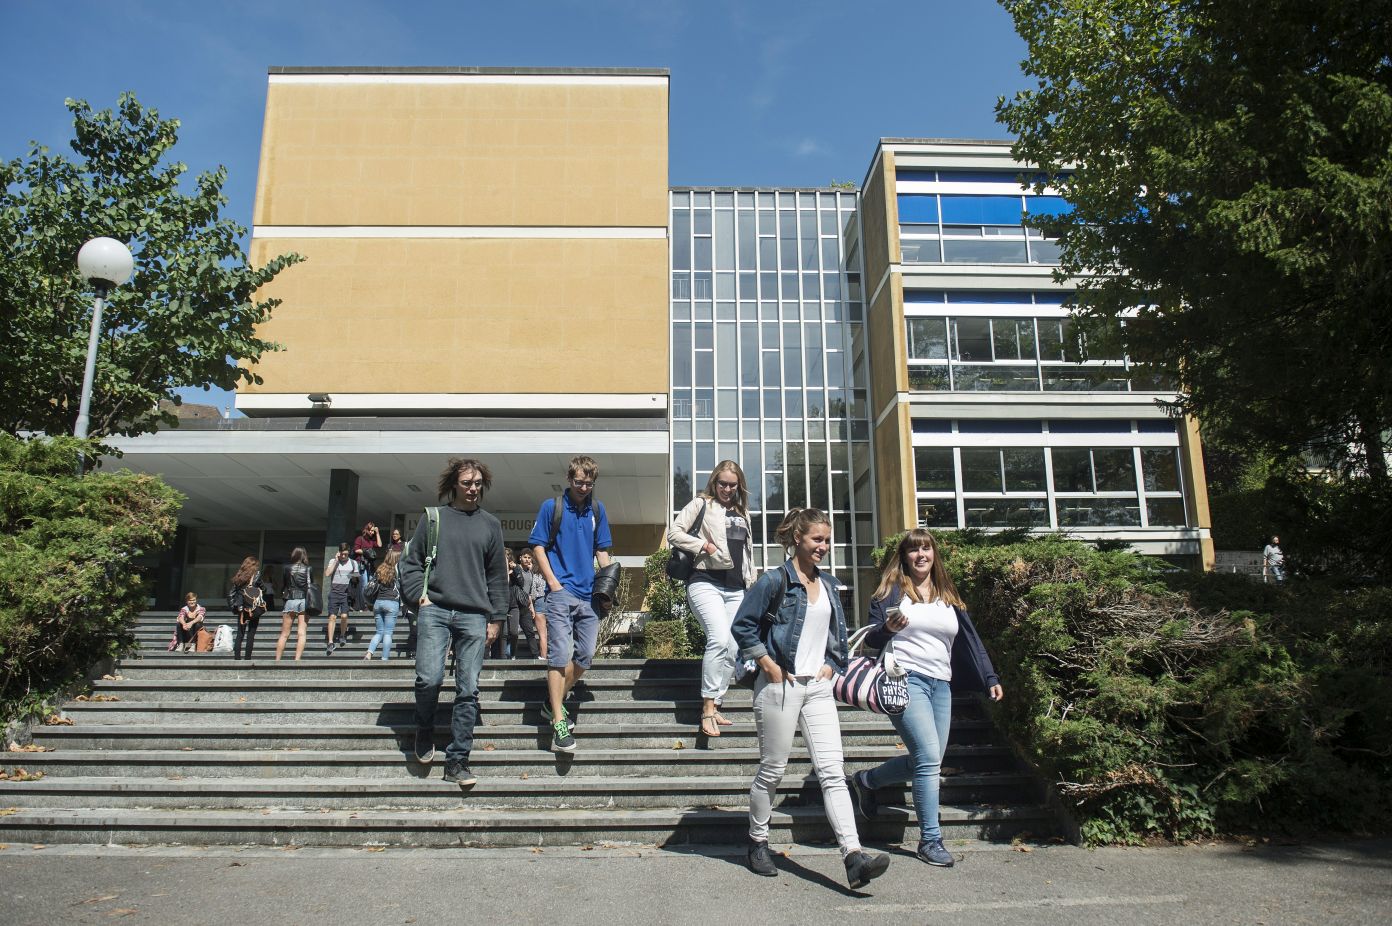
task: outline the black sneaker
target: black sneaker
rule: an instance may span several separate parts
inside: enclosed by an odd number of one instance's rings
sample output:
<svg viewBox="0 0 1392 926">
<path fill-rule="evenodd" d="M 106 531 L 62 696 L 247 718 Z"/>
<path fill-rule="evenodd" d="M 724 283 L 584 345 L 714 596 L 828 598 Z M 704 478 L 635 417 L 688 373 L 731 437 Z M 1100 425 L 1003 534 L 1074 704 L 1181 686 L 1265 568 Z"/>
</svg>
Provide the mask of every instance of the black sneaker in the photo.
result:
<svg viewBox="0 0 1392 926">
<path fill-rule="evenodd" d="M 543 719 L 549 724 L 553 724 L 554 720 L 551 708 L 549 703 L 544 703 L 540 712 Z M 563 703 L 562 708 L 562 712 L 568 726 L 571 731 L 575 730 L 576 723 L 573 717 Z"/>
<path fill-rule="evenodd" d="M 457 783 L 462 789 L 476 784 L 477 779 L 463 760 L 451 760 L 446 763 L 443 779 L 447 782 Z"/>
<path fill-rule="evenodd" d="M 774 863 L 771 852 L 766 841 L 760 841 L 750 840 L 747 855 L 748 866 L 752 872 L 758 875 L 768 877 L 774 877 L 778 875 L 778 871 Z"/>
<path fill-rule="evenodd" d="M 435 756 L 435 749 L 433 743 L 433 731 L 418 730 L 415 735 L 413 753 L 414 760 L 423 765 L 431 765 Z"/>
<path fill-rule="evenodd" d="M 856 889 L 862 887 L 885 872 L 889 866 L 890 861 L 889 856 L 882 854 L 871 854 L 864 851 L 857 851 L 849 854 L 844 860 L 848 881 L 851 888 Z"/>
<path fill-rule="evenodd" d="M 866 819 L 874 819 L 878 814 L 879 809 L 876 792 L 867 782 L 868 772 L 864 770 L 857 772 L 846 780 L 857 812 Z"/>
<path fill-rule="evenodd" d="M 552 726 L 553 738 L 552 750 L 556 752 L 573 753 L 576 749 L 576 743 L 569 724 L 567 720 L 563 719 L 554 722 Z"/>
<path fill-rule="evenodd" d="M 931 865 L 939 867 L 953 867 L 955 861 L 953 856 L 945 849 L 942 840 L 938 839 L 926 840 L 919 843 L 916 854 L 923 861 Z"/>
</svg>

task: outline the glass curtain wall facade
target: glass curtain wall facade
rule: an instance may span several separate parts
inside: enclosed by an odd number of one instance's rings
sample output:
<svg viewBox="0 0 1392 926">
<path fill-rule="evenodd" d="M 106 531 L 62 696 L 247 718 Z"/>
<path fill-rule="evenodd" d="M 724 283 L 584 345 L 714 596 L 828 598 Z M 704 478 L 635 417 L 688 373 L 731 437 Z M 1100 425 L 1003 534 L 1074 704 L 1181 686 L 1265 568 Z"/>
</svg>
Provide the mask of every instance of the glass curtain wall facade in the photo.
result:
<svg viewBox="0 0 1392 926">
<path fill-rule="evenodd" d="M 773 531 L 789 508 L 811 506 L 828 510 L 834 522 L 830 569 L 849 584 L 876 540 L 870 485 L 865 365 L 852 360 L 854 347 L 862 341 L 863 312 L 860 267 L 844 260 L 843 231 L 856 220 L 857 194 L 830 190 L 676 189 L 671 192 L 672 459 L 674 512 L 704 488 L 713 465 L 724 459 L 736 459 L 748 477 L 756 565 L 765 568 L 782 562 L 783 552 L 773 540 Z"/>
</svg>

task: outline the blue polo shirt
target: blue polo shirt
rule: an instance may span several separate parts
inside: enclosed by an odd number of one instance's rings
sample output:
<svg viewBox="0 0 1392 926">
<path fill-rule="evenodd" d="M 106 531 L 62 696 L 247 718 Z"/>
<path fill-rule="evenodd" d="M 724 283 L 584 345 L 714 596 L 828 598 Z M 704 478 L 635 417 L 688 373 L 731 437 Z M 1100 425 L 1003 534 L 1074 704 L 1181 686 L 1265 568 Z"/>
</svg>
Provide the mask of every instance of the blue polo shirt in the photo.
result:
<svg viewBox="0 0 1392 926">
<path fill-rule="evenodd" d="M 612 548 L 612 536 L 603 503 L 596 504 L 592 495 L 587 498 L 582 509 L 575 508 L 568 490 L 562 496 L 563 509 L 555 546 L 547 552 L 552 571 L 558 582 L 569 592 L 585 602 L 591 598 L 595 573 L 594 560 L 596 552 Z M 549 540 L 555 504 L 554 497 L 542 501 L 528 544 L 545 548 Z"/>
</svg>

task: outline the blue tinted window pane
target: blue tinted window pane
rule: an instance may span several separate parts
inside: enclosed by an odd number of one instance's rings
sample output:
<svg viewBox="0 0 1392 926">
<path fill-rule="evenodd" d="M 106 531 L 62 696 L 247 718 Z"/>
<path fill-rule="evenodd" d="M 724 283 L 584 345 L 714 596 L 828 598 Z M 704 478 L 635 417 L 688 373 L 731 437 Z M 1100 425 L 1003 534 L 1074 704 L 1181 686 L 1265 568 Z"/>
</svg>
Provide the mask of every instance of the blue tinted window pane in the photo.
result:
<svg viewBox="0 0 1392 926">
<path fill-rule="evenodd" d="M 1065 214 L 1071 210 L 1070 205 L 1060 196 L 1027 196 L 1025 200 L 1026 210 L 1030 215 L 1039 216 L 1057 216 Z"/>
<path fill-rule="evenodd" d="M 1176 427 L 1175 422 L 1171 420 L 1166 420 L 1142 419 L 1137 422 L 1138 430 L 1142 433 L 1152 433 L 1171 434 L 1175 433 Z"/>
<path fill-rule="evenodd" d="M 1038 305 L 1062 305 L 1071 294 L 1066 293 L 1048 292 L 1036 292 L 1034 295 L 1034 302 Z"/>
<path fill-rule="evenodd" d="M 1026 249 L 1024 240 L 1014 241 L 1005 240 L 995 241 L 986 239 L 978 240 L 948 240 L 943 242 L 945 263 L 1026 263 Z"/>
<path fill-rule="evenodd" d="M 903 298 L 905 303 L 925 303 L 942 304 L 944 301 L 944 295 L 943 291 L 931 290 L 909 290 L 904 293 Z"/>
<path fill-rule="evenodd" d="M 941 215 L 944 224 L 989 225 L 1020 225 L 1022 216 L 1022 198 L 1018 196 L 980 196 L 943 194 L 941 198 Z"/>
<path fill-rule="evenodd" d="M 896 180 L 909 181 L 926 181 L 931 182 L 937 180 L 937 172 L 930 169 L 900 169 L 896 171 Z"/>
<path fill-rule="evenodd" d="M 939 219 L 937 196 L 933 194 L 898 194 L 899 219 L 901 223 L 936 224 Z M 1020 216 L 1016 215 L 1014 222 L 1018 224 Z"/>
<path fill-rule="evenodd" d="M 1084 434 L 1089 433 L 1128 433 L 1132 430 L 1130 420 L 1106 419 L 1054 419 L 1049 422 L 1050 432 L 1057 433 Z"/>
<path fill-rule="evenodd" d="M 1019 173 L 1013 170 L 999 171 L 984 170 L 980 171 L 964 170 L 943 170 L 938 172 L 938 179 L 942 182 L 1007 182 L 1014 183 L 1019 181 Z"/>
<path fill-rule="evenodd" d="M 959 422 L 959 433 L 1040 433 L 1042 429 L 1042 423 L 1038 420 L 1006 420 L 963 420 Z"/>
<path fill-rule="evenodd" d="M 945 293 L 947 302 L 957 304 L 1006 304 L 1029 305 L 1029 293 L 1006 291 L 949 291 Z"/>
<path fill-rule="evenodd" d="M 925 419 L 915 418 L 912 422 L 912 429 L 914 433 L 951 433 L 951 421 L 943 419 Z"/>
</svg>

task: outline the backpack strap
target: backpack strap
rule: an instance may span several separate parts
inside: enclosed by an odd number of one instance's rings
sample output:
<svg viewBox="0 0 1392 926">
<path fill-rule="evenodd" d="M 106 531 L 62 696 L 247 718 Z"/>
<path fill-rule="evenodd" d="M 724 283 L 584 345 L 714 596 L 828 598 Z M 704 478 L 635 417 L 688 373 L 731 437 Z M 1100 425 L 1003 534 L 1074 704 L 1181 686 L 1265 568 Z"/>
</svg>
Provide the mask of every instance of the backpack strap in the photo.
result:
<svg viewBox="0 0 1392 926">
<path fill-rule="evenodd" d="M 424 509 L 427 522 L 427 543 L 429 550 L 424 559 L 422 597 L 428 597 L 428 584 L 430 573 L 437 556 L 440 525 L 440 512 L 438 507 L 428 507 Z"/>
<path fill-rule="evenodd" d="M 781 565 L 776 568 L 778 578 L 777 585 L 777 591 L 771 598 L 769 603 L 766 607 L 761 619 L 761 625 L 771 624 L 774 616 L 788 588 L 787 577 L 784 567 Z"/>
<path fill-rule="evenodd" d="M 563 495 L 556 495 L 553 500 L 553 510 L 547 545 L 545 549 L 548 553 L 553 550 L 556 544 L 559 533 L 563 512 Z"/>
</svg>

